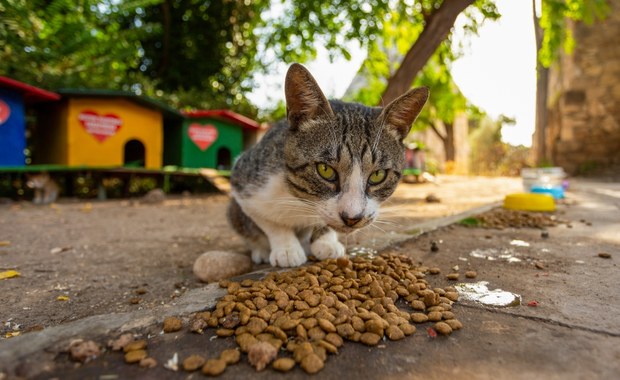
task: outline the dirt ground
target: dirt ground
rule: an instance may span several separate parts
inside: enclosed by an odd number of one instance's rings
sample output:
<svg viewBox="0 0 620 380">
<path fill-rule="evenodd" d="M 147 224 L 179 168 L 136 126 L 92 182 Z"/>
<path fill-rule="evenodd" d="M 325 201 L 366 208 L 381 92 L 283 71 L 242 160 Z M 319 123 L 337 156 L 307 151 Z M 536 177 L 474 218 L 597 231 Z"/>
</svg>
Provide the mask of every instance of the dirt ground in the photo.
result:
<svg viewBox="0 0 620 380">
<path fill-rule="evenodd" d="M 0 339 L 17 332 L 22 334 L 94 315 L 149 309 L 163 304 L 174 304 L 175 299 L 191 289 L 203 286 L 192 274 L 193 261 L 203 252 L 213 250 L 245 251 L 243 243 L 229 228 L 225 216 L 228 195 L 214 194 L 205 196 L 172 197 L 159 204 L 144 204 L 137 200 L 80 202 L 66 198 L 50 206 L 36 206 L 26 202 L 0 205 L 0 262 L 0 271 L 18 270 L 20 277 L 0 281 L 3 305 L 0 309 Z M 504 194 L 520 190 L 520 180 L 516 178 L 497 178 L 445 176 L 439 178 L 437 184 L 402 184 L 392 198 L 385 204 L 382 221 L 372 228 L 343 239 L 349 249 L 362 244 L 368 247 L 381 244 L 381 237 L 400 232 L 418 222 L 455 214 L 474 207 L 501 200 Z M 441 201 L 430 204 L 424 200 L 431 193 Z"/>
</svg>

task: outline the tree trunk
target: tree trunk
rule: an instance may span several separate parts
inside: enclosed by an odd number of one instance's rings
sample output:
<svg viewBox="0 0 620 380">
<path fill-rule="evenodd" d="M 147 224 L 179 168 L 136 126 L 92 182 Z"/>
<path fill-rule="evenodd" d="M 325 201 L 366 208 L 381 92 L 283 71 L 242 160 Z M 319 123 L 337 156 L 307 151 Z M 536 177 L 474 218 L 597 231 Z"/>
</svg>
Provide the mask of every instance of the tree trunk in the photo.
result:
<svg viewBox="0 0 620 380">
<path fill-rule="evenodd" d="M 444 122 L 446 133 L 446 138 L 443 140 L 446 162 L 450 161 L 454 162 L 456 157 L 455 150 L 454 132 L 453 123 Z"/>
<path fill-rule="evenodd" d="M 466 8 L 474 2 L 474 0 L 447 0 L 442 2 L 441 6 L 430 15 L 422 32 L 416 41 L 411 47 L 403 59 L 400 66 L 394 74 L 388 81 L 388 85 L 382 96 L 382 105 L 386 105 L 408 90 L 411 86 L 417 74 L 424 66 L 442 42 L 446 39 L 450 32 L 458 15 Z"/>
<path fill-rule="evenodd" d="M 537 74 L 536 95 L 535 130 L 533 144 L 536 148 L 535 155 L 535 161 L 537 164 L 548 163 L 546 144 L 547 107 L 549 74 L 549 69 L 543 66 L 540 62 L 538 57 L 542 44 L 544 32 L 540 25 L 539 19 L 536 14 L 536 1 L 532 0 L 532 6 L 535 35 L 537 54 L 536 70 Z"/>
</svg>

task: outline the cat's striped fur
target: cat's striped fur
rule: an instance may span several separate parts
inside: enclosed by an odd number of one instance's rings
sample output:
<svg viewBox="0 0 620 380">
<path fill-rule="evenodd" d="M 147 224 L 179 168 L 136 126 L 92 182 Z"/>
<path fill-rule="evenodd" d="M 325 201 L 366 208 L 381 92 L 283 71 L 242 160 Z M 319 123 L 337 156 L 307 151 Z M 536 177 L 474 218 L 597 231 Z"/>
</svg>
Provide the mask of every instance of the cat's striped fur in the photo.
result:
<svg viewBox="0 0 620 380">
<path fill-rule="evenodd" d="M 247 240 L 255 262 L 269 262 L 274 266 L 297 266 L 305 263 L 307 254 L 313 254 L 319 259 L 342 256 L 345 250 L 335 231 L 347 233 L 369 225 L 377 218 L 380 204 L 392 194 L 400 179 L 404 161 L 404 147 L 402 142 L 428 97 L 428 90 L 424 88 L 413 89 L 382 109 L 335 101 L 327 101 L 316 82 L 303 66 L 294 63 L 288 71 L 285 84 L 287 107 L 287 120 L 275 124 L 257 145 L 243 154 L 236 163 L 231 178 L 233 200 L 229 208 L 229 219 L 234 229 Z"/>
</svg>

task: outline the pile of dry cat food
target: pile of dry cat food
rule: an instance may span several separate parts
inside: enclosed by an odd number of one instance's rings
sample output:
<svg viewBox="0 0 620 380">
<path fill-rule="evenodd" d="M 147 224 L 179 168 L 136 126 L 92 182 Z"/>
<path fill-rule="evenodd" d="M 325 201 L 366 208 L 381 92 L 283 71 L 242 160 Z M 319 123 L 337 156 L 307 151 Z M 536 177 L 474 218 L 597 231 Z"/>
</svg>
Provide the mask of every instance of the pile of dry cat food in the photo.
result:
<svg viewBox="0 0 620 380">
<path fill-rule="evenodd" d="M 309 374 L 319 372 L 330 354 L 336 354 L 346 340 L 374 346 L 386 339 L 398 341 L 415 332 L 416 328 L 412 323 L 436 322 L 428 333 L 446 335 L 463 327 L 452 311 L 452 305 L 459 297 L 454 287 L 432 288 L 425 278 L 427 273 L 439 273 L 438 269 L 415 265 L 408 257 L 383 254 L 371 260 L 360 258 L 329 259 L 290 271 L 269 273 L 263 280 L 254 281 L 247 279 L 240 282 L 221 281 L 220 285 L 229 291 L 217 304 L 215 310 L 197 313 L 191 322 L 190 330 L 200 333 L 208 327 L 216 328 L 216 336 L 225 337 L 234 336 L 241 352 L 246 353 L 250 364 L 260 371 L 269 365 L 277 371 L 288 371 L 298 365 Z M 213 376 L 222 373 L 227 365 L 237 361 L 220 358 L 207 361 L 202 367 L 202 373 Z M 280 352 L 286 353 L 278 358 Z"/>
<path fill-rule="evenodd" d="M 512 210 L 508 210 L 501 208 L 497 208 L 482 214 L 478 215 L 474 218 L 469 218 L 461 223 L 465 225 L 499 229 L 512 227 L 513 228 L 543 228 L 555 226 L 561 223 L 566 223 L 566 221 L 559 220 L 555 215 L 542 212 L 532 212 Z"/>
</svg>

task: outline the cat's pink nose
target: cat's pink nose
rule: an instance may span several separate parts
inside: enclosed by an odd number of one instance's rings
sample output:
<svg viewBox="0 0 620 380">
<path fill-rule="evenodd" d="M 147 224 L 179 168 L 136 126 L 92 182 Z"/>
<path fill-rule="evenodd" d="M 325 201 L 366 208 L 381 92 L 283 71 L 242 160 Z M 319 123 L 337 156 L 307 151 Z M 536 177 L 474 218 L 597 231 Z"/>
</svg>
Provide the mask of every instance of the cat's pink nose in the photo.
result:
<svg viewBox="0 0 620 380">
<path fill-rule="evenodd" d="M 354 226 L 363 219 L 363 218 L 362 214 L 356 215 L 358 216 L 349 217 L 349 215 L 343 212 L 343 213 L 339 214 L 342 220 L 348 227 L 352 227 Z"/>
</svg>

